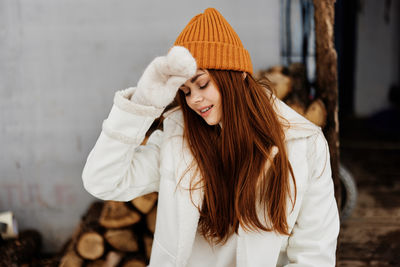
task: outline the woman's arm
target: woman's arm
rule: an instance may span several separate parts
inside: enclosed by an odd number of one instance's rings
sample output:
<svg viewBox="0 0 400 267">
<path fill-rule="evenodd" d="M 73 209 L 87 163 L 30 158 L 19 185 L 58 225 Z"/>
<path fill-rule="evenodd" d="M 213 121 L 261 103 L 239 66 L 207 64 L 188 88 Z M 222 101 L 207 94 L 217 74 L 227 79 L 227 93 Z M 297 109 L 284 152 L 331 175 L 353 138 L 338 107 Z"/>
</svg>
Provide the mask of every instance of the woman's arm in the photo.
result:
<svg viewBox="0 0 400 267">
<path fill-rule="evenodd" d="M 298 217 L 288 241 L 287 254 L 290 262 L 287 266 L 313 266 L 318 267 L 331 266 L 335 266 L 335 257 L 337 241 L 340 225 L 337 206 L 334 194 L 334 188 L 331 174 L 330 157 L 328 145 L 326 139 L 321 131 L 319 134 L 310 138 L 308 158 L 310 163 L 310 170 L 311 174 L 309 182 L 308 188 L 304 195 Z"/>
<path fill-rule="evenodd" d="M 159 151 L 162 138 L 162 131 L 156 131 L 151 135 L 146 145 L 140 145 L 152 123 L 161 113 L 163 109 L 137 104 L 129 100 L 130 96 L 134 93 L 136 88 L 129 88 L 125 90 L 116 92 L 114 99 L 114 103 L 108 118 L 103 122 L 102 131 L 94 147 L 91 151 L 87 159 L 82 175 L 83 183 L 86 190 L 97 198 L 108 200 L 128 201 L 140 195 L 155 191 L 158 191 L 159 171 Z"/>
<path fill-rule="evenodd" d="M 108 117 L 103 123 L 102 131 L 94 147 L 88 157 L 82 175 L 83 183 L 86 190 L 93 195 L 101 199 L 107 200 L 128 201 L 138 196 L 158 190 L 159 184 L 160 147 L 163 135 L 162 131 L 154 131 L 145 145 L 140 145 L 155 118 L 159 117 L 164 109 L 173 99 L 179 87 L 196 73 L 196 61 L 186 48 L 174 46 L 167 55 L 155 58 L 148 66 L 139 80 L 137 88 L 129 88 L 115 93 L 114 104 Z"/>
</svg>

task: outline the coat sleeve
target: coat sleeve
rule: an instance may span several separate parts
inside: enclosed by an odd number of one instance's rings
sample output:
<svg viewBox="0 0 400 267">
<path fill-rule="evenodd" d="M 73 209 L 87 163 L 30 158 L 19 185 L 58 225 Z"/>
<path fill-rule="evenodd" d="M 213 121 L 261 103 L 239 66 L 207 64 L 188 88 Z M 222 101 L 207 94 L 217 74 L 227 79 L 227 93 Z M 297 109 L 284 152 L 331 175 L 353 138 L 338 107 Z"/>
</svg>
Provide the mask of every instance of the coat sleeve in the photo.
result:
<svg viewBox="0 0 400 267">
<path fill-rule="evenodd" d="M 291 235 L 288 240 L 287 254 L 290 263 L 285 266 L 313 266 L 318 267 L 335 266 L 335 259 L 337 240 L 339 232 L 340 224 L 337 205 L 334 195 L 334 187 L 331 172 L 329 148 L 326 140 L 321 130 L 317 135 L 310 137 L 309 150 L 308 156 L 310 173 L 308 188 L 304 195 L 299 213 Z"/>
<path fill-rule="evenodd" d="M 159 183 L 159 157 L 160 145 L 162 141 L 163 132 L 159 130 L 153 132 L 145 145 L 140 145 L 143 140 L 147 131 L 155 119 L 160 116 L 163 110 L 154 107 L 137 104 L 129 100 L 135 89 L 132 87 L 127 89 L 116 92 L 114 98 L 114 103 L 108 117 L 102 124 L 102 130 L 95 145 L 89 154 L 83 170 L 82 177 L 84 187 L 89 193 L 98 198 L 105 200 L 128 201 L 138 196 L 151 192 L 158 191 Z"/>
</svg>

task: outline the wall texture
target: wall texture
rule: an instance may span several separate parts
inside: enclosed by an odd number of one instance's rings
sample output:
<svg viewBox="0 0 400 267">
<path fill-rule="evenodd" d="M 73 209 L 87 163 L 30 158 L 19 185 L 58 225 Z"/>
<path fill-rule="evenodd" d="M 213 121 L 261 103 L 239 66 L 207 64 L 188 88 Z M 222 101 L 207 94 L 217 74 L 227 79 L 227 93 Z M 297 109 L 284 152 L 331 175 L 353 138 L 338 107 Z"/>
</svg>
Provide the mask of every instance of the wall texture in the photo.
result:
<svg viewBox="0 0 400 267">
<path fill-rule="evenodd" d="M 360 2 L 360 7 L 358 17 L 358 26 L 357 30 L 358 34 L 356 51 L 355 96 L 355 113 L 359 116 L 368 116 L 387 108 L 389 105 L 388 97 L 390 85 L 399 84 L 400 44 L 399 36 L 400 16 L 400 1 L 391 1 L 391 7 L 388 12 L 389 22 L 385 21 L 385 1 L 365 0 Z"/>
<path fill-rule="evenodd" d="M 237 32 L 252 58 L 255 70 L 280 63 L 279 36 L 279 0 L 222 1 L 179 1 L 79 0 L 34 0 L 0 0 L 0 131 L 1 135 L 0 170 L 0 210 L 12 210 L 15 214 L 21 229 L 35 228 L 43 233 L 46 251 L 56 251 L 67 240 L 90 202 L 94 200 L 82 187 L 81 174 L 86 158 L 100 133 L 102 121 L 108 116 L 115 91 L 134 85 L 147 65 L 154 57 L 165 54 L 183 28 L 192 17 L 210 6 L 217 8 Z"/>
</svg>

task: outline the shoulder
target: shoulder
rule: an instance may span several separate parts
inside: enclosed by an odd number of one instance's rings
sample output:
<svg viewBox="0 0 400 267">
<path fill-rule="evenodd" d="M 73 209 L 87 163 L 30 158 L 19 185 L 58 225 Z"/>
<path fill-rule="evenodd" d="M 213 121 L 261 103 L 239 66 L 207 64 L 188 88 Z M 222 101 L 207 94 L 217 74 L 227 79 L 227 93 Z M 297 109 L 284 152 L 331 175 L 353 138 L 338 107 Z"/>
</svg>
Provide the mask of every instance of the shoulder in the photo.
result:
<svg viewBox="0 0 400 267">
<path fill-rule="evenodd" d="M 182 127 L 183 127 L 184 124 L 183 119 L 183 113 L 180 107 L 178 106 L 177 106 L 168 111 L 163 114 L 164 120 L 165 121 L 170 121 L 170 122 Z"/>
<path fill-rule="evenodd" d="M 288 141 L 301 138 L 306 138 L 311 136 L 315 136 L 322 133 L 322 129 L 318 126 L 311 122 L 291 108 L 285 103 L 279 99 L 275 97 L 273 97 L 271 102 L 272 106 L 278 117 L 278 118 L 282 124 L 284 130 L 285 136 L 285 141 Z"/>
<path fill-rule="evenodd" d="M 184 124 L 183 117 L 183 113 L 180 107 L 178 106 L 168 111 L 163 114 L 164 119 L 163 120 L 163 125 L 164 131 L 167 135 L 176 136 L 182 136 L 183 134 Z"/>
</svg>

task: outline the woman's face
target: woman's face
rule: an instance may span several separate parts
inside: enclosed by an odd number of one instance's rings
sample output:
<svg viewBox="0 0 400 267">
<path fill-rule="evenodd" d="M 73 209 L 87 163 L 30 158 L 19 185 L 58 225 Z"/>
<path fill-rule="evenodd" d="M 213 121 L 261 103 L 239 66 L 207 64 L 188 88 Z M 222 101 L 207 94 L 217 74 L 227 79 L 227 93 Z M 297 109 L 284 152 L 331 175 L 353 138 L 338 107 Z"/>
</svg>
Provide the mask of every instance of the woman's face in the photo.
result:
<svg viewBox="0 0 400 267">
<path fill-rule="evenodd" d="M 200 116 L 210 125 L 215 125 L 220 123 L 222 115 L 221 95 L 216 85 L 211 79 L 207 70 L 198 69 L 195 75 L 184 83 L 180 88 L 184 93 L 187 105 Z"/>
</svg>

